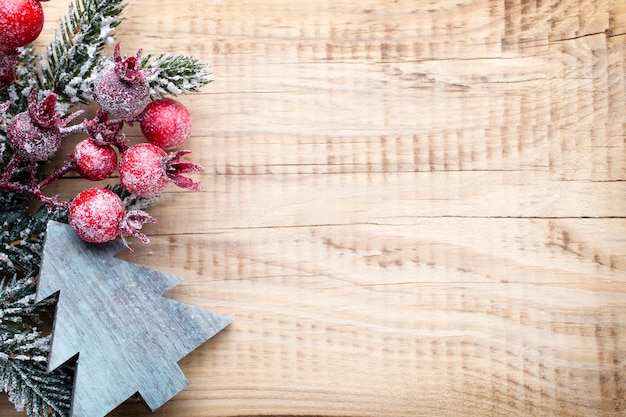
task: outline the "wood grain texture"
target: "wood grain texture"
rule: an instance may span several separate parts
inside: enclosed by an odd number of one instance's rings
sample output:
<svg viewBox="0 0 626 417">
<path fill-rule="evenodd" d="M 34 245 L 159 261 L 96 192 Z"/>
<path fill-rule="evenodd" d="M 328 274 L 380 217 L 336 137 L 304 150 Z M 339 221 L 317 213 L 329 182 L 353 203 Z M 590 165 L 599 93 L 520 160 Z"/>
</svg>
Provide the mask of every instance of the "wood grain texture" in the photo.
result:
<svg viewBox="0 0 626 417">
<path fill-rule="evenodd" d="M 244 0 L 187 1 L 131 0 L 117 34 L 126 51 L 185 52 L 211 63 L 216 81 L 197 94 L 180 97 L 193 114 L 192 159 L 205 165 L 203 192 L 191 193 L 170 188 L 151 212 L 159 222 L 146 228 L 153 242 L 121 256 L 131 261 L 184 276 L 186 281 L 170 293 L 172 298 L 234 318 L 234 323 L 180 363 L 191 385 L 153 415 L 182 417 L 276 415 L 365 416 L 624 416 L 626 412 L 626 7 L 622 0 L 362 0 L 358 1 Z M 68 178 L 53 189 L 67 199 L 90 184 Z M 131 400 L 110 414 L 115 417 L 151 415 Z M 49 30 L 67 5 L 62 0 L 46 3 Z M 6 403 L 0 406 L 2 416 L 17 416 Z"/>
</svg>

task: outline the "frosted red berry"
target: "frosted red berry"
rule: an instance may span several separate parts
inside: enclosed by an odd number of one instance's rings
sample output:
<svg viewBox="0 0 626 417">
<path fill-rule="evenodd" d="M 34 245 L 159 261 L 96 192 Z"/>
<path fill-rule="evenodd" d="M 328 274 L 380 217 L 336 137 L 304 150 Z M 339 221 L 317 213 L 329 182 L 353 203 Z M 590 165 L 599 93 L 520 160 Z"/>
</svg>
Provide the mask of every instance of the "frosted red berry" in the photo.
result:
<svg viewBox="0 0 626 417">
<path fill-rule="evenodd" d="M 154 145 L 148 144 L 140 144 L 131 147 L 122 154 L 119 169 L 120 183 L 130 192 L 136 195 L 144 197 L 149 197 L 154 196 L 162 192 L 168 186 L 168 181 L 164 171 L 163 162 L 166 152 Z"/>
<path fill-rule="evenodd" d="M 192 120 L 190 112 L 184 105 L 177 101 L 169 98 L 152 101 L 139 117 L 140 124 L 143 135 L 149 142 L 166 150 L 176 148 L 182 145 L 190 136 L 192 125 Z"/>
<path fill-rule="evenodd" d="M 113 148 L 109 145 L 98 145 L 90 137 L 81 141 L 77 144 L 71 157 L 75 169 L 82 177 L 92 181 L 98 181 L 103 180 L 111 176 L 117 166 L 117 154 Z"/>
<path fill-rule="evenodd" d="M 144 72 L 140 68 L 141 49 L 134 58 L 133 56 L 122 59 L 120 52 L 120 44 L 118 43 L 115 48 L 113 61 L 97 75 L 94 85 L 94 94 L 99 105 L 112 119 L 132 120 L 142 112 L 150 101 L 150 88 Z"/>
<path fill-rule="evenodd" d="M 68 123 L 83 112 L 81 109 L 65 117 L 56 111 L 57 97 L 53 92 L 40 102 L 36 101 L 37 94 L 33 89 L 29 98 L 28 110 L 13 117 L 7 128 L 7 141 L 15 152 L 22 157 L 32 162 L 47 161 L 57 152 L 63 137 L 75 131 L 77 126 L 65 128 Z"/>
<path fill-rule="evenodd" d="M 106 189 L 100 188 L 91 188 L 80 193 L 74 198 L 70 204 L 69 213 L 69 224 L 80 238 L 88 242 L 97 243 L 107 242 L 115 238 L 119 233 L 119 224 L 125 214 L 125 210 L 122 200 L 114 193 Z"/>
<path fill-rule="evenodd" d="M 65 125 L 60 113 L 57 113 L 55 109 L 57 99 L 56 95 L 52 94 L 47 97 L 39 104 L 36 100 L 36 95 L 34 90 L 29 99 L 29 110 L 21 113 L 14 116 L 8 126 L 7 139 L 10 145 L 16 153 L 31 161 L 45 161 L 53 157 L 60 145 L 62 137 L 60 128 Z"/>
<path fill-rule="evenodd" d="M 130 193 L 143 197 L 150 197 L 160 194 L 167 186 L 171 182 L 180 187 L 197 191 L 201 189 L 201 184 L 183 176 L 184 173 L 199 172 L 203 170 L 202 166 L 179 159 L 190 151 L 179 151 L 168 154 L 156 145 L 146 143 L 142 143 L 129 148 L 122 154 L 119 169 L 120 182 Z"/>
<path fill-rule="evenodd" d="M 13 49 L 24 46 L 34 41 L 42 31 L 44 23 L 44 16 L 42 7 L 39 1 L 35 0 L 4 0 L 0 2 L 0 44 L 0 52 L 7 52 Z"/>
<path fill-rule="evenodd" d="M 90 243 L 101 243 L 109 241 L 115 238 L 119 235 L 126 244 L 125 237 L 132 236 L 136 237 L 141 241 L 147 243 L 149 239 L 139 230 L 145 222 L 155 222 L 153 218 L 143 211 L 137 210 L 126 213 L 123 203 L 119 196 L 109 190 L 102 188 L 90 188 L 79 193 L 70 203 L 68 215 L 69 223 L 78 237 Z"/>
<path fill-rule="evenodd" d="M 49 159 L 56 153 L 61 141 L 61 137 L 57 128 L 43 128 L 34 123 L 26 111 L 12 118 L 8 128 L 7 138 L 12 148 L 20 155 L 31 161 L 45 161 Z"/>
</svg>

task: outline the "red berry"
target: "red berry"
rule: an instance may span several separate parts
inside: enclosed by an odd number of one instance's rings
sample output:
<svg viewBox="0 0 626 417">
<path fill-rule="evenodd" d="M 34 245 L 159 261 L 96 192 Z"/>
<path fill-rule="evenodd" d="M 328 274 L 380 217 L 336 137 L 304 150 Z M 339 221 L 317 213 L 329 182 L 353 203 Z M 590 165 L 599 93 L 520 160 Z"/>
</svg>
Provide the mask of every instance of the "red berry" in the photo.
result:
<svg viewBox="0 0 626 417">
<path fill-rule="evenodd" d="M 182 188 L 197 190 L 201 189 L 201 184 L 181 175 L 186 173 L 203 171 L 201 166 L 193 163 L 181 161 L 181 157 L 190 151 L 179 151 L 168 154 L 160 148 L 155 145 L 147 143 L 142 143 L 128 148 L 122 155 L 119 167 L 120 182 L 130 193 L 143 197 L 152 197 L 162 192 L 167 186 L 170 181 Z"/>
<path fill-rule="evenodd" d="M 147 222 L 155 222 L 154 218 L 142 211 L 136 210 L 126 213 L 123 203 L 119 196 L 109 190 L 101 188 L 92 188 L 83 191 L 76 196 L 69 205 L 69 224 L 80 238 L 91 243 L 102 243 L 112 240 L 119 234 L 126 244 L 125 237 L 130 236 L 137 237 L 141 242 L 148 243 L 148 238 L 138 230 Z"/>
<path fill-rule="evenodd" d="M 32 121 L 27 112 L 17 114 L 11 120 L 8 127 L 7 138 L 14 151 L 20 155 L 31 161 L 45 161 L 51 158 L 56 153 L 61 142 L 61 136 L 58 128 L 43 128 Z"/>
<path fill-rule="evenodd" d="M 149 197 L 154 196 L 162 192 L 168 186 L 168 181 L 164 171 L 163 160 L 167 153 L 153 144 L 140 144 L 131 147 L 122 154 L 119 169 L 120 182 L 127 190 L 133 194 L 144 197 Z"/>
<path fill-rule="evenodd" d="M 14 116 L 8 126 L 7 135 L 7 140 L 15 152 L 19 155 L 32 162 L 45 161 L 53 157 L 60 145 L 61 139 L 76 130 L 74 126 L 66 128 L 68 123 L 83 112 L 82 109 L 63 118 L 61 114 L 56 111 L 57 95 L 52 92 L 39 103 L 36 101 L 37 93 L 33 88 L 29 98 L 28 110 Z"/>
<path fill-rule="evenodd" d="M 125 210 L 122 200 L 114 193 L 106 189 L 100 188 L 91 188 L 80 193 L 74 198 L 70 204 L 69 213 L 69 223 L 77 235 L 82 239 L 88 242 L 97 243 L 107 242 L 115 238 L 119 233 L 119 224 L 125 214 Z"/>
<path fill-rule="evenodd" d="M 144 136 L 149 142 L 166 150 L 175 148 L 181 146 L 190 136 L 192 125 L 191 115 L 188 109 L 181 103 L 169 98 L 154 101 L 150 103 L 139 117 L 142 132 Z"/>
<path fill-rule="evenodd" d="M 43 9 L 39 1 L 35 0 L 3 0 L 0 4 L 0 45 L 0 51 L 7 52 L 13 49 L 24 46 L 34 41 L 39 35 L 43 29 L 44 21 Z"/>
<path fill-rule="evenodd" d="M 45 161 L 53 157 L 60 145 L 62 137 L 60 128 L 65 125 L 60 113 L 55 112 L 55 108 L 57 101 L 56 95 L 52 94 L 45 98 L 41 103 L 37 103 L 35 90 L 33 90 L 29 99 L 29 109 L 14 116 L 8 126 L 7 139 L 14 151 L 30 161 Z"/>
<path fill-rule="evenodd" d="M 150 101 L 150 88 L 143 71 L 139 68 L 141 53 L 141 49 L 135 57 L 129 57 L 122 59 L 120 52 L 120 44 L 118 43 L 115 48 L 113 62 L 99 73 L 94 83 L 94 94 L 99 105 L 108 115 L 115 119 L 132 120 L 142 112 Z"/>
<path fill-rule="evenodd" d="M 71 157 L 76 171 L 83 177 L 92 181 L 99 181 L 108 178 L 114 171 L 117 166 L 117 155 L 114 149 L 109 145 L 97 145 L 90 137 L 77 144 Z"/>
</svg>

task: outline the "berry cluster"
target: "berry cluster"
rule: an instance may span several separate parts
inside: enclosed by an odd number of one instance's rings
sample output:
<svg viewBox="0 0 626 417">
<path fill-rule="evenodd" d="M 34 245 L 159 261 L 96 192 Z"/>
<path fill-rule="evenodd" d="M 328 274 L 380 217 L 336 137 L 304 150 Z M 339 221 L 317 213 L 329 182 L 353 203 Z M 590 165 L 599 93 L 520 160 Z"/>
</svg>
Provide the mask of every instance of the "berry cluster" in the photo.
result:
<svg viewBox="0 0 626 417">
<path fill-rule="evenodd" d="M 122 57 L 119 42 L 115 47 L 113 57 L 95 78 L 93 92 L 99 107 L 94 118 L 69 126 L 70 122 L 84 112 L 78 111 L 66 116 L 57 111 L 57 97 L 54 93 L 44 94 L 33 90 L 30 95 L 27 110 L 14 116 L 7 124 L 7 141 L 14 153 L 0 176 L 0 190 L 30 193 L 51 210 L 68 210 L 69 223 L 79 237 L 89 242 L 105 242 L 120 236 L 124 242 L 126 237 L 133 236 L 146 243 L 148 239 L 139 231 L 144 223 L 155 221 L 153 217 L 140 210 L 126 211 L 119 196 L 104 188 L 90 188 L 80 193 L 70 202 L 59 201 L 58 197 L 48 197 L 41 190 L 70 171 L 74 171 L 87 180 L 98 181 L 108 178 L 118 169 L 120 183 L 132 194 L 142 197 L 151 197 L 160 194 L 170 182 L 187 189 L 199 190 L 201 185 L 182 174 L 203 171 L 202 166 L 180 159 L 190 151 L 165 152 L 179 147 L 189 138 L 192 124 L 190 112 L 181 103 L 169 98 L 152 99 L 147 78 L 153 70 L 142 70 L 140 66 L 141 50 L 134 56 Z M 38 0 L 8 0 L 0 3 L 0 27 L 4 28 L 0 35 L 0 89 L 11 85 L 15 80 L 18 48 L 24 46 L 37 38 L 43 27 L 43 12 Z M 79 142 L 63 166 L 42 181 L 37 180 L 37 163 L 47 161 L 56 154 L 64 137 L 81 131 L 88 136 Z M 122 131 L 124 124 L 138 123 L 147 142 L 129 146 Z M 26 184 L 13 180 L 23 164 L 29 166 L 30 182 Z M 7 109 L 10 103 L 0 103 L 0 113 Z"/>
</svg>

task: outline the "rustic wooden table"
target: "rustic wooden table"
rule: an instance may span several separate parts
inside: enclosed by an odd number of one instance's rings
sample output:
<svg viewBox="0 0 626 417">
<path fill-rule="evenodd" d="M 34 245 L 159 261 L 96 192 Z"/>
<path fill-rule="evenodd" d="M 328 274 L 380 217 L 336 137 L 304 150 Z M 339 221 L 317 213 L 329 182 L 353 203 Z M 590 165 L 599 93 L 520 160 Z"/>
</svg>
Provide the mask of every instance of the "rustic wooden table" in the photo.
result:
<svg viewBox="0 0 626 417">
<path fill-rule="evenodd" d="M 626 404 L 626 4 L 621 0 L 514 1 L 510 0 L 361 0 L 355 1 L 249 0 L 130 0 L 117 33 L 125 51 L 188 53 L 211 64 L 216 81 L 197 94 L 180 97 L 195 117 L 190 158 L 205 165 L 203 192 L 193 193 L 170 188 L 151 212 L 159 222 L 146 228 L 153 241 L 123 258 L 185 276 L 187 281 L 170 293 L 173 298 L 235 318 L 233 324 L 180 363 L 191 385 L 153 415 L 184 417 L 260 415 L 381 416 L 625 416 Z M 69 1 L 57 0 L 43 4 L 47 12 L 46 31 L 51 32 Z M 140 403 L 131 400 L 112 413 L 113 417 L 150 416 Z M 56 191 L 69 198 L 87 185 L 69 178 Z M 5 417 L 19 416 L 2 396 L 0 414 Z"/>
</svg>

